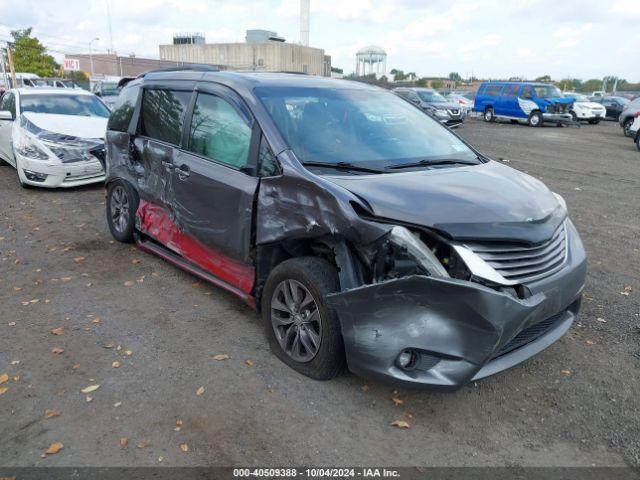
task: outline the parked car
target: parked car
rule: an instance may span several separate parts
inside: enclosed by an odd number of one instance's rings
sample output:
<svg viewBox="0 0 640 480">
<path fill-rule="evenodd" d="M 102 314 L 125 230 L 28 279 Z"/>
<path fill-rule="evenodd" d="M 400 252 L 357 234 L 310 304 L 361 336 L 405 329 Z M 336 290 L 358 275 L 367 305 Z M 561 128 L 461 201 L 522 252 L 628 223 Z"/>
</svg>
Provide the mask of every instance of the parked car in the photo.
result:
<svg viewBox="0 0 640 480">
<path fill-rule="evenodd" d="M 640 112 L 637 112 L 634 117 L 634 120 L 632 124 L 629 128 L 629 136 L 633 138 L 638 150 L 640 150 Z"/>
<path fill-rule="evenodd" d="M 104 158 L 104 138 L 109 110 L 95 95 L 83 90 L 52 88 L 21 88 L 7 91 L 0 100 L 0 159 L 16 168 L 21 186 L 70 187 L 104 181 L 104 170 L 101 162 Z"/>
<path fill-rule="evenodd" d="M 587 121 L 591 124 L 598 124 L 601 120 L 605 118 L 606 112 L 605 108 L 600 104 L 595 102 L 591 102 L 587 96 L 585 95 L 574 92 L 564 92 L 565 97 L 573 99 L 573 104 L 569 111 L 575 121 Z"/>
<path fill-rule="evenodd" d="M 615 96 L 606 96 L 601 98 L 593 97 L 592 100 L 596 102 L 601 103 L 606 110 L 606 117 L 615 120 L 619 120 L 620 115 L 625 107 L 629 102 L 629 100 L 623 97 Z"/>
<path fill-rule="evenodd" d="M 548 84 L 540 83 L 512 82 L 482 82 L 474 101 L 474 111 L 481 113 L 486 121 L 491 122 L 497 119 L 506 119 L 520 122 L 525 120 L 530 126 L 539 127 L 546 122 L 558 124 L 566 124 L 574 122 L 570 112 L 573 102 L 572 98 L 565 98 L 557 87 Z"/>
<path fill-rule="evenodd" d="M 123 88 L 109 120 L 107 135 L 106 218 L 113 237 L 122 242 L 136 241 L 139 247 L 231 292 L 261 312 L 267 337 L 275 355 L 295 370 L 315 379 L 330 379 L 345 365 L 359 375 L 387 380 L 398 385 L 452 389 L 511 367 L 544 349 L 565 334 L 577 315 L 586 274 L 585 251 L 562 198 L 538 180 L 484 156 L 425 113 L 383 89 L 350 81 L 291 74 L 198 71 L 150 72 Z"/>
<path fill-rule="evenodd" d="M 426 88 L 417 88 L 399 87 L 393 89 L 392 92 L 417 106 L 431 115 L 439 121 L 451 128 L 455 128 L 461 125 L 464 120 L 464 114 L 463 110 L 459 104 L 449 101 L 439 93 L 432 89 Z"/>
<path fill-rule="evenodd" d="M 626 136 L 633 138 L 633 134 L 630 130 L 631 125 L 634 123 L 634 119 L 640 111 L 640 97 L 638 97 L 628 103 L 624 106 L 622 111 L 619 116 L 619 123 L 622 128 L 625 135 Z"/>
<path fill-rule="evenodd" d="M 465 116 L 472 110 L 473 106 L 473 101 L 460 94 L 454 93 L 450 93 L 445 95 L 445 97 L 449 102 L 453 103 L 457 103 L 462 110 Z"/>
</svg>

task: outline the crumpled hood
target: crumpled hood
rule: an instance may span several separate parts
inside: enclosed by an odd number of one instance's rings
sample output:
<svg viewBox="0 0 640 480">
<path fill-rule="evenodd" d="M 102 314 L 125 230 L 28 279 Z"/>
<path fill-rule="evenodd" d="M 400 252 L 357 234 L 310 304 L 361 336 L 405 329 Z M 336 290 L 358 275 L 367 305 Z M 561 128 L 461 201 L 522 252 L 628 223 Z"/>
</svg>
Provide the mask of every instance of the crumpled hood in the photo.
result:
<svg viewBox="0 0 640 480">
<path fill-rule="evenodd" d="M 455 239 L 512 240 L 535 244 L 549 239 L 566 216 L 566 211 L 552 192 L 540 181 L 528 175 L 494 161 L 482 165 L 414 171 L 404 173 L 356 176 L 325 176 L 328 180 L 348 190 L 364 201 L 365 207 L 369 207 L 375 217 L 392 221 L 423 226 L 436 229 Z"/>
<path fill-rule="evenodd" d="M 106 132 L 108 118 L 82 116 L 24 112 L 22 116 L 39 128 L 46 131 L 79 138 L 96 139 L 104 139 Z"/>
<path fill-rule="evenodd" d="M 574 103 L 574 99 L 570 97 L 564 97 L 560 98 L 544 98 L 542 99 L 551 104 L 568 105 Z"/>
</svg>

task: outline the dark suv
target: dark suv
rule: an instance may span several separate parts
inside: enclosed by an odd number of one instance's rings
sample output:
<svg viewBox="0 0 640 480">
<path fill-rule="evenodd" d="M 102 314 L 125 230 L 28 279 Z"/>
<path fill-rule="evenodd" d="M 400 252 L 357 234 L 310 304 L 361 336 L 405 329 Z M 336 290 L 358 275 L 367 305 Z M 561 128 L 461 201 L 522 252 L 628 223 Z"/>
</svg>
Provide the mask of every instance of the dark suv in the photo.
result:
<svg viewBox="0 0 640 480">
<path fill-rule="evenodd" d="M 546 348 L 566 332 L 578 312 L 586 271 L 585 252 L 562 199 L 539 181 L 482 155 L 426 114 L 387 91 L 359 83 L 293 74 L 176 71 L 148 73 L 123 88 L 109 121 L 107 136 L 107 220 L 112 234 L 118 241 L 129 242 L 233 293 L 261 312 L 272 349 L 279 358 L 301 373 L 317 379 L 330 379 L 346 365 L 355 373 L 407 385 L 453 388 L 511 367 Z"/>
</svg>

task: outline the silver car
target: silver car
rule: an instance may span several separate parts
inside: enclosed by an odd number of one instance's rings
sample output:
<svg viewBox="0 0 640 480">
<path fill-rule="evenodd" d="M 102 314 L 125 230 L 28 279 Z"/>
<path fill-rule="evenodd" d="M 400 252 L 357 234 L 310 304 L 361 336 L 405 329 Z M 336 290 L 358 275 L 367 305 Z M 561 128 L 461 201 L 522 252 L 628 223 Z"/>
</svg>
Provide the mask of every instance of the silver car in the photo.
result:
<svg viewBox="0 0 640 480">
<path fill-rule="evenodd" d="M 640 97 L 636 97 L 635 99 L 627 104 L 622 111 L 619 117 L 619 124 L 623 129 L 625 136 L 630 137 L 634 136 L 630 129 L 634 121 L 634 118 L 637 113 L 640 112 Z"/>
</svg>

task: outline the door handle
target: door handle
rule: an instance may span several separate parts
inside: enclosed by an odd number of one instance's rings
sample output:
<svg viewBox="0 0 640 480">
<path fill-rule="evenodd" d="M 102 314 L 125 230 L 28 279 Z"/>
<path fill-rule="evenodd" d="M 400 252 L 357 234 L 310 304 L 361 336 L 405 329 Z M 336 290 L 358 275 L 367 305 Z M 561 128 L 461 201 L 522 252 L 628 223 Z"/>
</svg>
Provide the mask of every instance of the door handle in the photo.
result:
<svg viewBox="0 0 640 480">
<path fill-rule="evenodd" d="M 182 164 L 177 170 L 178 176 L 181 180 L 183 180 L 190 176 L 190 169 L 188 165 L 184 164 Z"/>
</svg>

